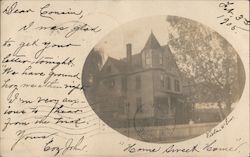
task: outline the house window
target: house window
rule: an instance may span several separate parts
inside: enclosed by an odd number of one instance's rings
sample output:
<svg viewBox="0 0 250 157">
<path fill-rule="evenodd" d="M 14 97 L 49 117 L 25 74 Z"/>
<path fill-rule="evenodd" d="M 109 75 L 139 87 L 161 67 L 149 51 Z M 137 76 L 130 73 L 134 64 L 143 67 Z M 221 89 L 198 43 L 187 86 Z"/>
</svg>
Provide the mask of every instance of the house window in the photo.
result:
<svg viewBox="0 0 250 157">
<path fill-rule="evenodd" d="M 180 91 L 180 85 L 179 80 L 175 80 L 175 91 Z"/>
<path fill-rule="evenodd" d="M 164 87 L 165 85 L 164 82 L 164 75 L 162 74 L 160 74 L 160 81 L 161 87 L 165 88 Z"/>
<path fill-rule="evenodd" d="M 136 76 L 136 87 L 137 91 L 139 89 L 141 89 L 141 76 Z"/>
<path fill-rule="evenodd" d="M 145 57 L 145 61 L 146 65 L 151 65 L 152 63 L 151 52 L 149 51 L 150 52 L 146 52 Z"/>
<path fill-rule="evenodd" d="M 136 99 L 137 111 L 138 113 L 142 113 L 143 111 L 142 106 L 142 102 L 141 97 L 137 97 Z"/>
<path fill-rule="evenodd" d="M 163 56 L 161 52 L 159 55 L 159 64 L 162 65 L 163 63 Z"/>
<path fill-rule="evenodd" d="M 171 78 L 170 77 L 166 77 L 166 85 L 168 90 L 171 90 Z"/>
<path fill-rule="evenodd" d="M 123 91 L 127 91 L 127 82 L 126 78 L 122 78 L 122 89 Z"/>
</svg>

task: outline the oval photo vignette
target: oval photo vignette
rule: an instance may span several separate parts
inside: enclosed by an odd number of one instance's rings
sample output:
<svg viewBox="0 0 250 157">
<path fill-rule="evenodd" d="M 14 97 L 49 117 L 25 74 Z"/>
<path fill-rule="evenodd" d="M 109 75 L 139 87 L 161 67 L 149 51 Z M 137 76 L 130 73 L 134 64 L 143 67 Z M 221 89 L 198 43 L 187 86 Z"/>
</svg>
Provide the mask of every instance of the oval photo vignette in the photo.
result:
<svg viewBox="0 0 250 157">
<path fill-rule="evenodd" d="M 181 141 L 193 138 L 205 133 L 210 130 L 226 118 L 232 111 L 241 97 L 245 83 L 245 73 L 243 64 L 239 56 L 231 44 L 218 33 L 206 26 L 198 22 L 186 18 L 175 16 L 155 16 L 138 19 L 122 25 L 112 31 L 101 39 L 90 52 L 85 61 L 82 74 L 82 85 L 85 87 L 84 92 L 86 99 L 98 117 L 110 127 L 120 133 L 130 138 L 146 142 L 159 143 L 169 143 Z"/>
</svg>

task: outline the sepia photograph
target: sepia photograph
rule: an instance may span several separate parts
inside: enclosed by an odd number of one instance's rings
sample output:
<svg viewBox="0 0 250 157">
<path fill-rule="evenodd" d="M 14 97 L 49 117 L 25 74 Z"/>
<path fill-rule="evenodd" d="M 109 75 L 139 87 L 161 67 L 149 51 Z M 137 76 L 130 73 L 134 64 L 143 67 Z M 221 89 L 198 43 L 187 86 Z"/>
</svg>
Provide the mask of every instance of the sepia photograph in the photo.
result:
<svg viewBox="0 0 250 157">
<path fill-rule="evenodd" d="M 111 0 L 73 0 L 42 0 L 1 0 L 1 80 L 1 98 L 0 109 L 1 113 L 0 148 L 0 157 L 125 157 L 250 157 L 249 137 L 249 71 L 249 35 L 250 31 L 249 10 L 249 1 L 243 0 L 238 1 L 206 0 L 146 0 L 141 1 Z"/>
<path fill-rule="evenodd" d="M 88 102 L 100 119 L 113 129 L 127 137 L 147 142 L 160 143 L 166 143 L 182 141 L 201 135 L 209 131 L 223 120 L 230 121 L 227 117 L 235 107 L 242 94 L 245 83 L 245 74 L 242 62 L 234 48 L 219 34 L 208 27 L 198 22 L 186 18 L 175 16 L 155 16 L 153 17 L 147 17 L 130 22 L 119 27 L 112 31 L 103 38 L 96 45 L 89 54 L 84 64 L 82 76 L 82 84 L 86 87 L 84 93 Z"/>
</svg>

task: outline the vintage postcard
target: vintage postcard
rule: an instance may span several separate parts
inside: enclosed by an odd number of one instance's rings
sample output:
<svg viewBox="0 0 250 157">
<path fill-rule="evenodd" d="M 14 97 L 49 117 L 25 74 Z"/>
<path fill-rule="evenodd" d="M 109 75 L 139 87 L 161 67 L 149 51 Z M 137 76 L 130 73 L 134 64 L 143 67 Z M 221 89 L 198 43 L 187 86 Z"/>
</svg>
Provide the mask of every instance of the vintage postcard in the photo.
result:
<svg viewBox="0 0 250 157">
<path fill-rule="evenodd" d="M 249 1 L 215 0 L 143 1 L 70 1 L 66 0 L 44 1 L 23 1 L 2 0 L 1 5 L 1 117 L 0 157 L 112 157 L 188 157 L 248 157 L 250 152 L 249 139 L 249 36 L 250 30 L 249 7 Z"/>
</svg>

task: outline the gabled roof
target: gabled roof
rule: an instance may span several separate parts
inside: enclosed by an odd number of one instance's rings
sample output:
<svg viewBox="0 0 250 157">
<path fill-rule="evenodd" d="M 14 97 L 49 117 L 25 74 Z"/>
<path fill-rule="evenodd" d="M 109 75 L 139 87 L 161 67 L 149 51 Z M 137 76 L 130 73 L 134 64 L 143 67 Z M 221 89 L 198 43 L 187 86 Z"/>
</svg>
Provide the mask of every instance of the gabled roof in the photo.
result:
<svg viewBox="0 0 250 157">
<path fill-rule="evenodd" d="M 120 60 L 110 57 L 108 58 L 112 61 L 110 62 L 113 62 L 114 66 L 121 72 L 125 72 L 126 70 L 127 63 L 126 65 L 126 63 Z"/>
<path fill-rule="evenodd" d="M 109 56 L 107 60 L 104 65 L 105 67 L 106 63 L 110 63 L 112 65 L 120 72 L 126 72 L 127 64 L 123 61 L 113 58 Z M 102 71 L 104 68 L 104 66 L 101 71 L 102 73 Z"/>
<path fill-rule="evenodd" d="M 158 41 L 152 31 L 151 32 L 151 33 L 144 47 L 144 49 L 151 49 L 160 48 L 161 47 Z"/>
<path fill-rule="evenodd" d="M 174 69 L 178 74 L 179 70 L 179 69 L 175 61 L 174 55 L 173 55 L 169 45 L 165 45 L 161 46 L 152 31 L 150 35 L 151 36 L 149 36 L 144 48 L 140 53 L 134 54 L 130 57 L 132 57 L 132 63 L 129 65 L 128 65 L 126 57 L 119 60 L 111 57 L 108 57 L 108 58 L 104 64 L 103 68 L 101 69 L 101 73 L 104 74 L 106 70 L 105 71 L 107 63 L 108 64 L 113 66 L 117 70 L 110 73 L 110 74 L 127 73 L 143 70 L 142 61 L 142 54 L 143 50 L 148 49 L 156 49 L 153 51 L 157 52 L 159 51 L 165 53 L 168 60 Z M 174 71 L 172 70 L 171 70 L 172 72 Z"/>
<path fill-rule="evenodd" d="M 168 57 L 174 60 L 175 60 L 174 57 L 174 56 L 171 49 L 170 48 L 168 44 L 166 45 L 161 46 L 166 54 L 167 54 Z"/>
<path fill-rule="evenodd" d="M 169 60 L 172 64 L 173 68 L 175 68 L 180 74 L 180 71 L 175 59 L 174 54 L 173 54 L 171 49 L 170 48 L 168 44 L 161 47 L 163 48 L 163 49 L 169 59 Z"/>
</svg>

